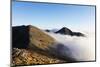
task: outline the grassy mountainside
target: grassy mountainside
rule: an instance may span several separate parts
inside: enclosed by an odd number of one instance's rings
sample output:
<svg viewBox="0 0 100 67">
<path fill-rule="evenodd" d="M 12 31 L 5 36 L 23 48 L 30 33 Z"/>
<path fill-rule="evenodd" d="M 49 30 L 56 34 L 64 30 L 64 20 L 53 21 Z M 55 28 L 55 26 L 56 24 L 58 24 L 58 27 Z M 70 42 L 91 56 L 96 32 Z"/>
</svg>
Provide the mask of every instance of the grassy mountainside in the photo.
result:
<svg viewBox="0 0 100 67">
<path fill-rule="evenodd" d="M 53 44 L 55 41 L 52 37 L 48 35 L 41 30 L 33 26 L 29 25 L 29 32 L 30 42 L 30 46 L 33 46 L 34 45 L 39 48 L 42 49 L 48 48 L 48 46 L 53 45 Z"/>
</svg>

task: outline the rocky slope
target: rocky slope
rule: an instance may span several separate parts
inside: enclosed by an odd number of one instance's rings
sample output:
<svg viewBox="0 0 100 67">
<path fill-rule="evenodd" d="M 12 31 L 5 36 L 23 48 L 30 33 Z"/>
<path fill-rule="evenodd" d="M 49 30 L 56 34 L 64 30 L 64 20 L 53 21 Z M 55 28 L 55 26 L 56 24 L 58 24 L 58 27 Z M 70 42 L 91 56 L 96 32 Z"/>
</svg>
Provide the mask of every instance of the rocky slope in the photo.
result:
<svg viewBox="0 0 100 67">
<path fill-rule="evenodd" d="M 12 59 L 13 57 L 12 64 L 13 62 L 12 66 L 26 65 L 31 65 L 44 64 L 48 64 L 61 63 L 65 62 L 66 61 L 60 60 L 59 59 L 49 56 L 51 55 L 46 55 L 39 53 L 38 52 L 27 49 L 23 49 L 13 48 Z"/>
</svg>

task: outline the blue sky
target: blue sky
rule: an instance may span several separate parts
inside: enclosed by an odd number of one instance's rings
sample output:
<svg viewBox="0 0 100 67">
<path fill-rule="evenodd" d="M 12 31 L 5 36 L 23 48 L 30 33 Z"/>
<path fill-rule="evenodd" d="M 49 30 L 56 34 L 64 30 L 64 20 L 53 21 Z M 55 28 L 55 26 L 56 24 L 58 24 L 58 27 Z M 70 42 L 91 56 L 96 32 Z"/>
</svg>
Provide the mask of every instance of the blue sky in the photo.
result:
<svg viewBox="0 0 100 67">
<path fill-rule="evenodd" d="M 20 25 L 31 25 L 29 24 L 36 26 L 40 28 L 45 29 L 59 28 L 66 27 L 74 29 L 81 29 L 85 30 L 90 29 L 94 29 L 95 25 L 94 26 L 95 22 L 95 7 L 93 6 L 84 6 L 74 5 L 70 5 L 54 4 L 39 3 L 23 2 L 13 2 L 12 5 L 12 24 L 13 26 Z"/>
</svg>

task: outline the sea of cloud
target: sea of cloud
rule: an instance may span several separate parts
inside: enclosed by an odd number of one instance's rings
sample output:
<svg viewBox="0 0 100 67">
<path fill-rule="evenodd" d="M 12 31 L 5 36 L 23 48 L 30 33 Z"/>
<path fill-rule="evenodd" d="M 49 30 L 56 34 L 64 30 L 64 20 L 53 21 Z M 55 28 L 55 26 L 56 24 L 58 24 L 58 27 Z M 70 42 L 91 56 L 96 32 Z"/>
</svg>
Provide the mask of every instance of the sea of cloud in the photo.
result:
<svg viewBox="0 0 100 67">
<path fill-rule="evenodd" d="M 58 34 L 51 32 L 47 32 L 49 33 L 45 32 L 48 34 L 53 37 L 56 41 L 57 42 L 55 47 L 54 45 L 53 47 L 54 51 L 52 51 L 58 54 L 56 55 L 60 55 L 66 58 L 67 57 L 73 58 L 77 60 L 78 61 L 94 61 L 95 59 L 95 33 L 93 32 L 83 32 L 86 36 L 85 37 L 81 37 L 80 35 L 80 37 L 76 36 L 72 36 L 66 35 Z"/>
</svg>

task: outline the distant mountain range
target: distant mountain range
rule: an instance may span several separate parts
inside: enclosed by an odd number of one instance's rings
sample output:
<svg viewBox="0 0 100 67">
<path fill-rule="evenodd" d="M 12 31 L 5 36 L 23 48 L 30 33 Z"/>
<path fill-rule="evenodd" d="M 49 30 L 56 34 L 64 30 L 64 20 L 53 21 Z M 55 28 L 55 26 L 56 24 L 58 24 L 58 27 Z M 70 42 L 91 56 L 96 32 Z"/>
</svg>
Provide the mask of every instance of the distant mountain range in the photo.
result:
<svg viewBox="0 0 100 67">
<path fill-rule="evenodd" d="M 86 36 L 82 33 L 80 32 L 74 32 L 67 28 L 68 27 L 64 27 L 59 30 L 54 32 L 55 31 L 49 30 L 48 29 L 44 31 L 48 32 L 52 32 L 61 34 L 65 35 L 76 36 Z"/>
</svg>

